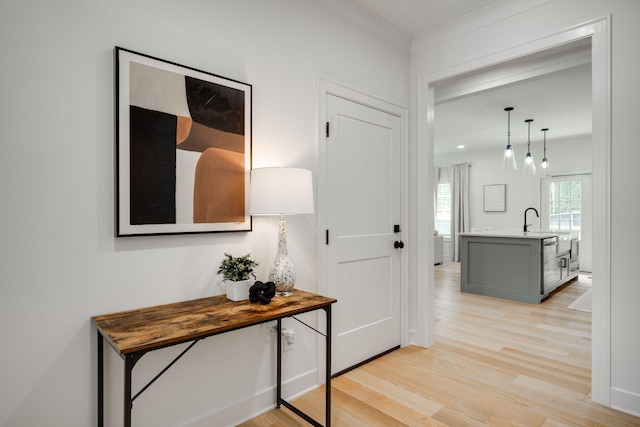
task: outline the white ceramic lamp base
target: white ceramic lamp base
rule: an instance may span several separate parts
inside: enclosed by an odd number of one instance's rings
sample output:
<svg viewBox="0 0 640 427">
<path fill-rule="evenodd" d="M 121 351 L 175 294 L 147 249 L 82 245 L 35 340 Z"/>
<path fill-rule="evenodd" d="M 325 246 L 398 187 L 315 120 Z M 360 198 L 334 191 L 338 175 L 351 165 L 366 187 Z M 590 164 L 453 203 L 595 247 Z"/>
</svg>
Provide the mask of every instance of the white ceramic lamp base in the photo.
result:
<svg viewBox="0 0 640 427">
<path fill-rule="evenodd" d="M 286 223 L 283 216 L 280 217 L 279 230 L 278 252 L 269 272 L 269 280 L 273 282 L 276 286 L 276 293 L 280 296 L 289 296 L 293 294 L 296 278 L 295 270 L 293 264 L 289 258 L 287 253 L 286 230 Z"/>
</svg>

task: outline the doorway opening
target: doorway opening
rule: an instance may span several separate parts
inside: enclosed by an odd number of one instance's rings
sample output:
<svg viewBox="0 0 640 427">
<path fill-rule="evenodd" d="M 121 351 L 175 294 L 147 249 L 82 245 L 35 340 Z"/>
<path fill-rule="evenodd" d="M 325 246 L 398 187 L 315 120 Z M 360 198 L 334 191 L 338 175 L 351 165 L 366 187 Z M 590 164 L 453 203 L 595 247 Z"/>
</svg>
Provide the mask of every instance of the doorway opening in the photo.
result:
<svg viewBox="0 0 640 427">
<path fill-rule="evenodd" d="M 611 265 L 610 232 L 611 224 L 609 210 L 611 197 L 610 184 L 611 167 L 610 74 L 610 23 L 606 17 L 588 24 L 533 41 L 528 45 L 518 46 L 475 61 L 448 67 L 436 72 L 418 78 L 418 117 L 422 118 L 417 124 L 418 179 L 429 190 L 422 192 L 419 187 L 417 215 L 425 231 L 433 230 L 434 140 L 436 88 L 438 83 L 480 70 L 487 70 L 541 52 L 552 52 L 559 47 L 571 47 L 573 43 L 588 42 L 591 46 L 591 57 L 593 109 L 592 150 L 593 163 L 592 167 L 594 187 L 593 198 L 593 260 L 594 298 L 592 324 L 592 399 L 600 404 L 610 405 L 610 344 L 607 339 L 610 333 L 610 289 Z M 418 307 L 417 317 L 423 330 L 418 331 L 418 342 L 426 347 L 434 344 L 433 297 L 433 266 L 423 266 L 417 265 L 417 276 L 426 278 L 428 282 L 425 287 L 417 286 L 417 297 L 426 303 Z M 426 232 L 415 255 L 419 258 L 433 254 L 433 249 L 427 246 L 432 243 Z"/>
</svg>

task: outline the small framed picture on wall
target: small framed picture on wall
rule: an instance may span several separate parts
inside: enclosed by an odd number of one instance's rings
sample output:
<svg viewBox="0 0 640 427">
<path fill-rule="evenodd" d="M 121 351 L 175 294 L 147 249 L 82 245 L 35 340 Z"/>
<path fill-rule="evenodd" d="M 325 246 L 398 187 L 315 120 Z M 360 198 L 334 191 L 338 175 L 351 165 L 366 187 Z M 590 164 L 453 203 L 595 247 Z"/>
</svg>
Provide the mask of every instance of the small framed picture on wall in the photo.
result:
<svg viewBox="0 0 640 427">
<path fill-rule="evenodd" d="M 484 212 L 506 212 L 506 184 L 494 184 L 490 185 L 484 185 Z"/>
</svg>

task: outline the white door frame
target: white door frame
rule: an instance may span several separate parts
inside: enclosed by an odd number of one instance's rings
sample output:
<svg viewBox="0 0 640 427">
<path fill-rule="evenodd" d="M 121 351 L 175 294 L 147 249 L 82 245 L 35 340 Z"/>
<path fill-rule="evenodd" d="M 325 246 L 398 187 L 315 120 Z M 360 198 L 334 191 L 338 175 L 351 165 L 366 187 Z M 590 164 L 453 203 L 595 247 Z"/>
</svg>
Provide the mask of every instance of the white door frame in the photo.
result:
<svg viewBox="0 0 640 427">
<path fill-rule="evenodd" d="M 326 276 L 327 260 L 327 248 L 325 234 L 327 228 L 326 219 L 327 212 L 326 163 L 327 159 L 326 144 L 327 100 L 328 95 L 332 95 L 392 114 L 400 117 L 401 164 L 402 175 L 401 180 L 401 222 L 403 229 L 403 239 L 407 247 L 401 261 L 400 270 L 401 279 L 400 288 L 400 342 L 402 347 L 410 342 L 408 335 L 408 282 L 407 278 L 409 261 L 407 255 L 411 249 L 412 242 L 411 236 L 416 234 L 411 232 L 408 221 L 407 198 L 408 172 L 407 174 L 408 119 L 407 109 L 321 77 L 319 81 L 319 117 L 317 141 L 318 146 L 317 185 L 317 215 L 318 293 L 325 295 L 328 289 Z M 324 358 L 322 343 L 318 352 L 320 359 Z M 320 371 L 319 384 L 324 382 L 324 374 Z"/>
<path fill-rule="evenodd" d="M 593 225 L 593 251 L 592 365 L 592 401 L 611 406 L 611 348 L 610 343 L 611 321 L 611 211 L 611 17 L 607 16 L 525 44 L 417 78 L 417 109 L 416 138 L 412 141 L 416 155 L 416 195 L 417 201 L 415 213 L 418 235 L 416 253 L 417 260 L 430 259 L 433 253 L 431 236 L 433 232 L 433 202 L 431 192 L 433 185 L 433 172 L 434 84 L 441 80 L 509 61 L 524 56 L 590 37 L 592 53 L 592 106 L 593 193 Z M 428 302 L 416 305 L 418 345 L 431 346 L 434 342 L 433 301 L 434 297 L 433 266 L 418 261 L 415 265 L 417 301 Z"/>
</svg>

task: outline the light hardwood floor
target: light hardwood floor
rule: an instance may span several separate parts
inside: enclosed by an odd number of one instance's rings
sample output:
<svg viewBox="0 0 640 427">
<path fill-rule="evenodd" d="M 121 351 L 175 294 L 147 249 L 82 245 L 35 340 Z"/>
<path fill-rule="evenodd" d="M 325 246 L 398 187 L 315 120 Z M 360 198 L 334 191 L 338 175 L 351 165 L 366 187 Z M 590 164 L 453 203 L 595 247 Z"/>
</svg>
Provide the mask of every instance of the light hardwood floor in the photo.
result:
<svg viewBox="0 0 640 427">
<path fill-rule="evenodd" d="M 640 419 L 590 402 L 590 378 L 591 314 L 565 308 L 592 285 L 587 275 L 564 286 L 539 305 L 520 303 L 468 294 L 459 293 L 460 266 L 457 262 L 435 267 L 436 298 L 435 302 L 436 344 L 428 349 L 412 346 L 400 349 L 332 380 L 332 426 L 339 426 L 600 426 L 640 426 Z M 245 427 L 286 426 L 306 426 L 305 422 L 285 408 L 272 410 L 241 425 Z M 324 388 L 319 388 L 296 399 L 295 404 L 320 422 L 324 422 Z"/>
</svg>

